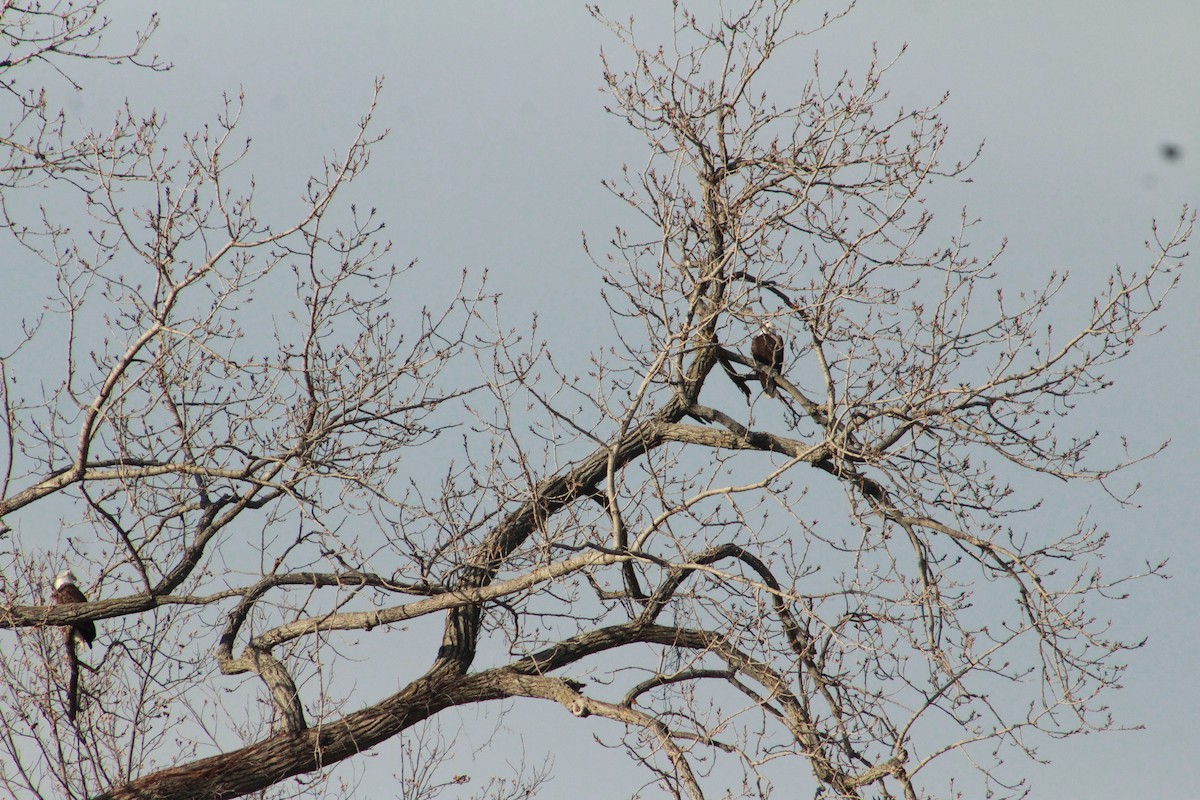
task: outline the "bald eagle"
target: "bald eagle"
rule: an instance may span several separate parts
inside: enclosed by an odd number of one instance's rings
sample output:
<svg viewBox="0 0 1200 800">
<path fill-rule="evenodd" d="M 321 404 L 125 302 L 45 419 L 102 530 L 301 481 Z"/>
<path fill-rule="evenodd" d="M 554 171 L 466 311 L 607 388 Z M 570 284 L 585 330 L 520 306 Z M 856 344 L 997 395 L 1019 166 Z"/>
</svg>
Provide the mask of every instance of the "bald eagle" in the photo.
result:
<svg viewBox="0 0 1200 800">
<path fill-rule="evenodd" d="M 90 620 L 83 620 L 64 627 L 65 638 L 64 643 L 66 648 L 69 671 L 67 718 L 74 723 L 79 709 L 79 658 L 77 652 L 77 641 L 83 641 L 90 649 L 96 635 L 95 623 Z M 68 569 L 57 575 L 53 584 L 52 599 L 56 604 L 72 604 L 87 603 L 87 598 L 78 587 L 75 575 Z"/>
<path fill-rule="evenodd" d="M 77 586 L 77 578 L 71 570 L 65 570 L 56 576 L 52 596 L 55 603 L 60 604 L 68 604 L 87 603 L 87 598 Z M 96 630 L 95 623 L 89 619 L 74 623 L 68 630 L 67 637 L 84 642 L 90 649 L 96 636 Z"/>
<path fill-rule="evenodd" d="M 782 337 L 773 330 L 772 322 L 767 321 L 762 324 L 759 334 L 753 337 L 751 344 L 751 354 L 753 359 L 758 365 L 769 367 L 776 372 L 782 371 L 785 347 Z M 758 375 L 765 394 L 773 399 L 776 395 L 776 384 L 774 376 L 769 374 L 764 370 L 758 370 Z"/>
</svg>

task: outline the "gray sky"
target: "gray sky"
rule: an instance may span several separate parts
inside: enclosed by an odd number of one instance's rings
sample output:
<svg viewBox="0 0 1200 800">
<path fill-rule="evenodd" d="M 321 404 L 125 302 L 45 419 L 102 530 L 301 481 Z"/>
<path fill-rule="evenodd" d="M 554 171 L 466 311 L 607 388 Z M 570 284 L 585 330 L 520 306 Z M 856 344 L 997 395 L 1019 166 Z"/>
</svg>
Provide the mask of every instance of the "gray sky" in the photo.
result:
<svg viewBox="0 0 1200 800">
<path fill-rule="evenodd" d="M 392 131 L 355 194 L 385 217 L 397 260 L 421 259 L 420 290 L 436 291 L 463 268 L 489 271 L 514 323 L 536 309 L 555 355 L 583 370 L 586 351 L 555 342 L 607 336 L 607 319 L 589 304 L 562 302 L 599 286 L 581 246 L 581 232 L 597 245 L 629 217 L 598 183 L 644 161 L 645 151 L 633 130 L 603 112 L 598 50 L 619 47 L 578 3 L 164 3 L 118 0 L 108 10 L 125 25 L 160 7 L 163 26 L 151 47 L 176 66 L 165 78 L 106 68 L 91 76 L 71 108 L 100 122 L 126 94 L 143 110 L 156 104 L 180 130 L 199 126 L 217 113 L 222 91 L 247 93 L 242 131 L 254 137 L 251 162 L 262 209 L 277 201 L 282 215 L 322 157 L 347 140 L 367 103 L 374 76 L 386 76 L 379 120 Z M 864 70 L 876 42 L 885 61 L 910 44 L 888 77 L 894 100 L 906 106 L 934 103 L 947 89 L 952 152 L 965 158 L 987 140 L 970 184 L 947 182 L 934 188 L 934 212 L 953 221 L 963 205 L 983 220 L 973 236 L 982 256 L 1009 237 L 1001 272 L 1014 286 L 1029 285 L 1051 270 L 1070 269 L 1073 279 L 1062 314 L 1075 320 L 1115 264 L 1142 271 L 1152 218 L 1172 229 L 1182 204 L 1200 202 L 1200 5 L 1188 0 L 1149 2 L 864 0 L 855 13 L 816 39 L 825 69 Z M 1140 450 L 1169 437 L 1172 448 L 1131 476 L 1144 484 L 1139 512 L 1097 507 L 1096 519 L 1118 532 L 1112 551 L 1114 572 L 1170 556 L 1173 581 L 1140 584 L 1132 601 L 1112 607 L 1120 632 L 1150 636 L 1148 647 L 1136 654 L 1113 709 L 1120 722 L 1147 725 L 1144 732 L 1043 743 L 1050 766 L 1030 768 L 1036 798 L 1189 796 L 1195 792 L 1195 754 L 1200 747 L 1200 693 L 1195 676 L 1200 586 L 1188 569 L 1200 556 L 1194 521 L 1184 502 L 1200 494 L 1194 465 L 1200 430 L 1190 411 L 1197 391 L 1200 286 L 1193 263 L 1162 317 L 1169 328 L 1114 372 L 1115 390 L 1080 406 L 1088 426 L 1120 428 Z M 541 749 L 558 743 L 556 797 L 569 779 L 575 742 L 591 763 L 622 765 L 621 757 L 590 745 L 591 730 L 565 731 L 553 709 L 529 713 L 554 730 L 550 736 L 529 733 L 525 746 L 535 762 Z M 600 3 L 612 17 L 659 14 L 664 3 Z M 644 776 L 614 776 L 577 797 L 608 797 L 615 786 L 631 793 Z M 793 56 L 797 86 L 808 77 L 807 43 Z M 391 771 L 372 769 L 360 791 L 371 797 Z M 1170 162 L 1160 152 L 1165 142 L 1181 147 L 1182 158 Z"/>
</svg>

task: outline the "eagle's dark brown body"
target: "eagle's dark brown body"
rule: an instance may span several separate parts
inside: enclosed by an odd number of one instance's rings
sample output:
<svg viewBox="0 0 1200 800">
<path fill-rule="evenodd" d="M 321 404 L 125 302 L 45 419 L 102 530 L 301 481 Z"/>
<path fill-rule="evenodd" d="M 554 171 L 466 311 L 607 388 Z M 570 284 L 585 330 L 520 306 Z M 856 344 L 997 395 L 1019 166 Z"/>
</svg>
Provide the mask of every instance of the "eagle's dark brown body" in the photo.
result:
<svg viewBox="0 0 1200 800">
<path fill-rule="evenodd" d="M 759 334 L 753 337 L 751 344 L 751 356 L 757 364 L 770 367 L 777 372 L 782 371 L 785 347 L 783 339 L 779 334 L 774 331 L 769 323 L 765 323 Z M 774 398 L 776 394 L 775 378 L 763 370 L 759 370 L 758 376 L 763 387 L 764 393 L 769 397 Z"/>
</svg>

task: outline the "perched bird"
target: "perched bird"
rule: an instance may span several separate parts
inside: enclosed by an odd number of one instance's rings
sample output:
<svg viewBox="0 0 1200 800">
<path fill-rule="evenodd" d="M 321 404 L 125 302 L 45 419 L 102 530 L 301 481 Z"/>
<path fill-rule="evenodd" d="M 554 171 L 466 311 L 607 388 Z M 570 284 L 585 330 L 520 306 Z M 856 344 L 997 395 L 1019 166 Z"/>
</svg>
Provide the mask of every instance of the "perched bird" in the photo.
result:
<svg viewBox="0 0 1200 800">
<path fill-rule="evenodd" d="M 56 576 L 52 596 L 55 603 L 60 604 L 68 604 L 87 603 L 87 598 L 77 586 L 77 578 L 71 570 L 65 570 Z M 90 648 L 96 636 L 96 630 L 95 623 L 90 620 L 75 622 L 69 629 L 68 636 L 85 643 Z"/>
<path fill-rule="evenodd" d="M 751 344 L 751 356 L 756 363 L 762 366 L 769 367 L 778 373 L 782 370 L 785 348 L 783 338 L 773 330 L 772 322 L 764 321 L 759 333 L 753 337 Z M 775 377 L 764 370 L 759 370 L 758 375 L 765 394 L 773 399 L 776 395 L 776 388 Z"/>
<path fill-rule="evenodd" d="M 83 641 L 90 649 L 96 636 L 95 621 L 83 620 L 64 627 L 66 649 L 69 671 L 67 718 L 74 723 L 79 711 L 79 680 L 80 666 L 76 646 L 76 641 Z M 87 603 L 87 598 L 78 587 L 76 576 L 68 569 L 57 575 L 53 584 L 52 599 L 57 604 L 72 604 Z"/>
</svg>

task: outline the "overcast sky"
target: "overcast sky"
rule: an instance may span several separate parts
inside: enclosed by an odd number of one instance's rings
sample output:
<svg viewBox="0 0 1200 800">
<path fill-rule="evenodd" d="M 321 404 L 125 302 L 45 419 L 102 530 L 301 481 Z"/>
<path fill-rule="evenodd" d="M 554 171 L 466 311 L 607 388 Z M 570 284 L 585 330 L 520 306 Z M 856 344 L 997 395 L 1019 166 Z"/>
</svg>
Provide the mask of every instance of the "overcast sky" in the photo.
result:
<svg viewBox="0 0 1200 800">
<path fill-rule="evenodd" d="M 603 112 L 598 52 L 618 46 L 579 4 L 556 2 L 165 3 L 119 0 L 108 9 L 125 26 L 160 8 L 163 25 L 151 48 L 176 65 L 169 76 L 153 76 L 122 68 L 97 71 L 69 104 L 74 112 L 100 122 L 128 94 L 142 110 L 158 105 L 179 130 L 204 124 L 219 110 L 221 92 L 246 91 L 243 131 L 255 138 L 251 159 L 261 204 L 274 199 L 283 210 L 324 155 L 349 139 L 378 75 L 387 78 L 378 119 L 392 131 L 355 196 L 380 208 L 400 261 L 419 258 L 423 285 L 436 292 L 440 276 L 487 269 L 515 321 L 537 310 L 554 353 L 582 364 L 587 351 L 556 343 L 605 337 L 607 320 L 587 298 L 598 283 L 580 241 L 604 242 L 626 213 L 598 184 L 626 164 L 639 165 L 647 154 L 632 129 Z M 1071 270 L 1078 300 L 1102 290 L 1102 279 L 1117 263 L 1141 271 L 1152 219 L 1172 228 L 1182 204 L 1200 202 L 1200 3 L 1190 0 L 1127 3 L 1084 1 L 864 0 L 853 14 L 793 54 L 796 86 L 807 80 L 812 45 L 821 48 L 823 69 L 864 71 L 876 43 L 884 61 L 910 45 L 887 79 L 895 101 L 908 107 L 936 102 L 947 90 L 952 152 L 966 158 L 986 139 L 972 182 L 938 186 L 933 211 L 954 220 L 964 204 L 984 221 L 974 234 L 982 255 L 1009 238 L 1001 271 L 1014 286 L 1027 285 L 1051 270 Z M 1200 586 L 1192 571 L 1200 552 L 1190 499 L 1200 495 L 1195 466 L 1200 430 L 1192 411 L 1197 393 L 1200 284 L 1194 263 L 1162 316 L 1169 328 L 1113 373 L 1119 383 L 1108 396 L 1083 405 L 1089 424 L 1126 433 L 1143 450 L 1169 437 L 1172 448 L 1132 476 L 1145 484 L 1137 513 L 1104 508 L 1098 520 L 1117 529 L 1114 571 L 1170 556 L 1173 581 L 1141 584 L 1133 601 L 1112 608 L 1122 632 L 1149 635 L 1147 648 L 1137 654 L 1113 709 L 1119 720 L 1148 730 L 1043 745 L 1051 766 L 1030 768 L 1037 798 L 1193 797 L 1200 738 L 1200 684 L 1197 680 Z M 648 37 L 667 3 L 600 3 L 611 16 L 645 15 Z M 546 796 L 565 796 L 569 757 Z M 573 797 L 607 797 L 615 784 L 601 784 Z M 359 789 L 366 796 L 386 796 L 369 781 L 391 774 L 383 769 Z M 532 753 L 558 739 L 528 738 Z M 538 718 L 551 727 L 559 719 L 549 711 Z M 1169 144 L 1181 157 L 1163 156 Z"/>
</svg>

